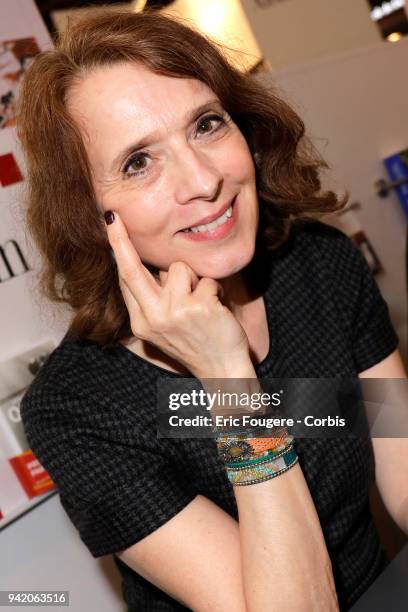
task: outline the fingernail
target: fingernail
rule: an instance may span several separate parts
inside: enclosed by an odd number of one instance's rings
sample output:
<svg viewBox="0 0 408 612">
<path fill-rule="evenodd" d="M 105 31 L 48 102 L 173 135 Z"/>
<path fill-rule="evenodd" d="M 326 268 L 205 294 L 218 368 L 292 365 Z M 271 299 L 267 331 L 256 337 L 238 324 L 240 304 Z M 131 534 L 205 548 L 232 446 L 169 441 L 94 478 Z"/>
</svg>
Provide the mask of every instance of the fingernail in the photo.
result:
<svg viewBox="0 0 408 612">
<path fill-rule="evenodd" d="M 114 222 L 115 218 L 114 213 L 111 211 L 107 211 L 104 215 L 105 221 L 107 225 L 108 225 Z"/>
</svg>

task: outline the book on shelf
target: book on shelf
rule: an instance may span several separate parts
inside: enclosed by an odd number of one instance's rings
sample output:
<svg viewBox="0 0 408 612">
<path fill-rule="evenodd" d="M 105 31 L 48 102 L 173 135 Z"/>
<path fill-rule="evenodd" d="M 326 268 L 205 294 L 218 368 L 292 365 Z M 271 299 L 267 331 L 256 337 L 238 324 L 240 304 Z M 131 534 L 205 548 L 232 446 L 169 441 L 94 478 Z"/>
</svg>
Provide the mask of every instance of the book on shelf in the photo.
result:
<svg viewBox="0 0 408 612">
<path fill-rule="evenodd" d="M 31 499 L 41 495 L 56 487 L 48 473 L 40 463 L 30 448 L 26 438 L 20 413 L 20 402 L 26 390 L 23 390 L 9 398 L 0 402 L 0 479 L 3 484 L 0 493 L 0 507 L 2 515 L 0 518 L 7 518 L 8 514 Z"/>
</svg>

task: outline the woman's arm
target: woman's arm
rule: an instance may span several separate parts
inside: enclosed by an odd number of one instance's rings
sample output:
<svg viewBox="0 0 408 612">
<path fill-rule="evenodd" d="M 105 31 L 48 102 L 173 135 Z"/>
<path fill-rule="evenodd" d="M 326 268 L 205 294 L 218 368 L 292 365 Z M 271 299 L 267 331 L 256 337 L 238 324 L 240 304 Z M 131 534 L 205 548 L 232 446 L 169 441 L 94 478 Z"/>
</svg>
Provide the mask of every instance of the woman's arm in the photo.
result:
<svg viewBox="0 0 408 612">
<path fill-rule="evenodd" d="M 316 510 L 299 463 L 278 477 L 253 485 L 233 487 L 239 511 L 239 530 L 241 546 L 241 558 L 244 592 L 248 612 L 257 612 L 281 608 L 301 612 L 330 612 L 339 610 L 330 560 Z"/>
<path fill-rule="evenodd" d="M 394 438 L 373 437 L 372 441 L 375 460 L 375 470 L 377 486 L 387 510 L 398 526 L 408 535 L 408 438 Z M 393 385 L 395 390 L 394 397 L 390 400 L 395 410 L 399 408 L 408 416 L 408 383 L 399 383 L 393 384 L 393 379 L 408 379 L 399 351 L 395 351 L 379 363 L 358 374 L 359 378 L 367 378 L 388 379 L 386 383 L 388 391 L 386 395 L 390 396 Z"/>
<path fill-rule="evenodd" d="M 239 534 L 240 538 L 242 578 L 247 611 L 254 612 L 283 608 L 297 611 L 331 612 L 339 609 L 330 560 L 318 516 L 300 465 L 298 463 L 283 474 L 263 482 L 250 485 L 234 485 L 234 491 L 239 513 Z M 258 381 L 252 362 L 249 360 L 223 372 L 223 378 L 234 378 L 234 390 L 253 392 Z M 209 376 L 203 383 L 204 387 L 210 388 L 214 385 Z M 220 380 L 216 380 L 216 388 L 220 388 Z"/>
<path fill-rule="evenodd" d="M 329 612 L 338 610 L 330 562 L 313 505 L 300 468 L 298 464 L 282 475 L 263 483 L 234 488 L 239 505 L 240 523 L 206 497 L 199 495 L 165 524 L 135 544 L 115 555 L 151 583 L 194 612 L 222 612 L 226 610 L 237 612 L 261 612 L 280 609 L 301 612 Z"/>
<path fill-rule="evenodd" d="M 339 610 L 330 560 L 316 510 L 299 463 L 284 473 L 267 481 L 245 486 L 233 486 L 239 513 L 239 523 L 205 496 L 199 495 L 182 510 L 155 531 L 117 555 L 123 561 L 150 582 L 195 612 L 214 612 L 226 610 L 237 612 L 260 612 L 283 609 L 299 612 L 335 612 Z M 230 362 L 229 367 L 219 372 L 215 381 L 211 381 L 213 374 L 202 375 L 203 387 L 220 384 L 222 378 L 230 378 L 234 388 L 240 388 L 240 379 L 251 378 L 249 390 L 253 392 L 258 382 L 252 364 L 243 366 L 241 361 L 234 368 Z"/>
</svg>

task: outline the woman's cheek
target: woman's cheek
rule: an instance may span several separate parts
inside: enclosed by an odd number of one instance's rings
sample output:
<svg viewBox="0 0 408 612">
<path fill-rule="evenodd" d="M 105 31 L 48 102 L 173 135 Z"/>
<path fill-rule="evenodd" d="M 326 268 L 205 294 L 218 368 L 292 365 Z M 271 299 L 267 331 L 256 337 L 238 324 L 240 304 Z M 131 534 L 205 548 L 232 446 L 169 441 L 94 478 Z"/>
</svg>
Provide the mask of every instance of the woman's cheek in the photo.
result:
<svg viewBox="0 0 408 612">
<path fill-rule="evenodd" d="M 243 184 L 255 178 L 255 168 L 249 149 L 239 140 L 234 148 L 229 150 L 228 154 L 224 154 L 222 160 L 222 164 L 219 168 L 224 177 L 230 177 L 230 180 L 240 184 Z"/>
<path fill-rule="evenodd" d="M 169 224 L 168 217 L 160 204 L 157 200 L 157 197 L 153 203 L 147 197 L 140 201 L 139 198 L 127 203 L 119 209 L 119 213 L 122 214 L 122 218 L 129 232 L 142 237 L 154 237 L 163 232 Z"/>
</svg>

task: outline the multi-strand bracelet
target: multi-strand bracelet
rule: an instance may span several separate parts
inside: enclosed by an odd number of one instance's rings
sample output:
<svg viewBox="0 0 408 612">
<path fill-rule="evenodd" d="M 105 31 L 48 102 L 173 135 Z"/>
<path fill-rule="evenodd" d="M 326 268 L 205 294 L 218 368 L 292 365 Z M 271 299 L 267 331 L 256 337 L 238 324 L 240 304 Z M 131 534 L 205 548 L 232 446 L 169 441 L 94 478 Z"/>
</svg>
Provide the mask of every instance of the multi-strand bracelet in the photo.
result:
<svg viewBox="0 0 408 612">
<path fill-rule="evenodd" d="M 297 463 L 298 457 L 293 442 L 293 436 L 289 435 L 285 427 L 278 432 L 277 437 L 270 438 L 254 437 L 254 430 L 236 432 L 229 434 L 219 432 L 215 433 L 219 455 L 224 462 L 229 480 L 236 485 L 249 485 L 268 480 L 285 472 Z"/>
</svg>

